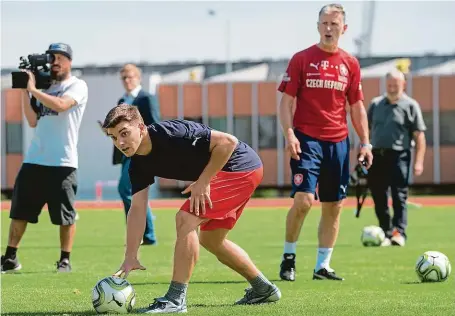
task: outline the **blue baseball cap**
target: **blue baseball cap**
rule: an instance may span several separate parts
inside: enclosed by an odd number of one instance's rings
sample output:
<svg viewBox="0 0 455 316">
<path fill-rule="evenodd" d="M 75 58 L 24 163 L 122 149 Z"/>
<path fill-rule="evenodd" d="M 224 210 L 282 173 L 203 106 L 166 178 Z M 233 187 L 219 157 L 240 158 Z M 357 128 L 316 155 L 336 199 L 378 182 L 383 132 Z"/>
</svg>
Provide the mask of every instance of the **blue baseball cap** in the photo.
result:
<svg viewBox="0 0 455 316">
<path fill-rule="evenodd" d="M 49 47 L 46 53 L 55 54 L 61 54 L 72 60 L 72 57 L 73 53 L 72 49 L 68 44 L 62 43 L 52 43 Z"/>
</svg>

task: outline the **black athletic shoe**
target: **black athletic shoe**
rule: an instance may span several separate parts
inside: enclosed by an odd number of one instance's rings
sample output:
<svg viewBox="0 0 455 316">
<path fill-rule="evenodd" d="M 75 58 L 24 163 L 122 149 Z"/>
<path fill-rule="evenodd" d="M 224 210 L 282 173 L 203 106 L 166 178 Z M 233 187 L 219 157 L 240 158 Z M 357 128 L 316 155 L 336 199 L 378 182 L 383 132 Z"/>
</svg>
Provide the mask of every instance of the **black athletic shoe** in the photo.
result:
<svg viewBox="0 0 455 316">
<path fill-rule="evenodd" d="M 3 256 L 1 256 L 1 273 L 15 272 L 16 271 L 20 270 L 22 267 L 17 258 L 17 257 L 13 259 L 9 258 L 7 259 Z"/>
<path fill-rule="evenodd" d="M 245 289 L 245 293 L 244 297 L 240 299 L 235 302 L 235 305 L 245 305 L 256 304 L 269 303 L 278 301 L 281 297 L 281 293 L 279 289 L 276 285 L 272 284 L 269 288 L 267 292 L 262 294 L 257 293 L 251 288 L 249 288 Z"/>
<path fill-rule="evenodd" d="M 317 271 L 318 272 L 314 271 L 313 276 L 313 280 L 333 280 L 342 281 L 345 279 L 341 277 L 340 277 L 335 274 L 335 272 L 330 272 L 326 269 L 324 268 Z"/>
<path fill-rule="evenodd" d="M 149 240 L 143 239 L 141 243 L 141 246 L 152 245 L 157 245 L 157 242 L 154 240 Z"/>
<path fill-rule="evenodd" d="M 289 281 L 295 281 L 295 259 L 296 255 L 294 254 L 284 254 L 284 258 L 280 266 L 280 277 L 282 280 Z"/>
<path fill-rule="evenodd" d="M 71 272 L 72 270 L 71 265 L 68 259 L 64 259 L 60 261 L 58 261 L 56 262 L 57 270 L 57 272 Z"/>
</svg>

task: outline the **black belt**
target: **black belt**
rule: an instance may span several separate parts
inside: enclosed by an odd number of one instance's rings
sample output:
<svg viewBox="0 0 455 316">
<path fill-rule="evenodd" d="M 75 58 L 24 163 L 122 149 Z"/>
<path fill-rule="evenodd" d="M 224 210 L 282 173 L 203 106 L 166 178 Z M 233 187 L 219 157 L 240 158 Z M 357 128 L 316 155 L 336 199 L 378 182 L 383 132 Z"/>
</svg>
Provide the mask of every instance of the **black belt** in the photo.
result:
<svg viewBox="0 0 455 316">
<path fill-rule="evenodd" d="M 386 154 L 399 154 L 406 150 L 398 151 L 393 149 L 387 148 L 373 148 L 372 151 L 373 154 L 377 154 L 383 156 Z"/>
</svg>

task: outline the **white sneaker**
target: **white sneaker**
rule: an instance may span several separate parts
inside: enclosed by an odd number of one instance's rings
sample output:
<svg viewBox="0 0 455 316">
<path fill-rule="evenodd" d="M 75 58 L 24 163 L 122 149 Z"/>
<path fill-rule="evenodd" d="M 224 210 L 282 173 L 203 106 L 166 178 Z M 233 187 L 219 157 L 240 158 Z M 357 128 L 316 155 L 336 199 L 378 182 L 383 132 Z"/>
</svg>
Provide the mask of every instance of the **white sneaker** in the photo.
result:
<svg viewBox="0 0 455 316">
<path fill-rule="evenodd" d="M 380 246 L 382 247 L 386 247 L 391 246 L 391 240 L 389 238 L 385 238 L 383 242 L 382 242 Z"/>
<path fill-rule="evenodd" d="M 170 301 L 164 297 L 159 297 L 161 298 L 156 298 L 153 303 L 148 306 L 150 307 L 137 311 L 140 313 L 150 314 L 165 313 L 187 313 L 186 299 L 184 299 L 183 303 L 180 305 L 176 305 L 174 302 Z"/>
<path fill-rule="evenodd" d="M 393 232 L 393 234 L 391 240 L 392 245 L 399 246 L 405 246 L 405 239 L 403 235 L 397 230 L 395 229 Z"/>
</svg>

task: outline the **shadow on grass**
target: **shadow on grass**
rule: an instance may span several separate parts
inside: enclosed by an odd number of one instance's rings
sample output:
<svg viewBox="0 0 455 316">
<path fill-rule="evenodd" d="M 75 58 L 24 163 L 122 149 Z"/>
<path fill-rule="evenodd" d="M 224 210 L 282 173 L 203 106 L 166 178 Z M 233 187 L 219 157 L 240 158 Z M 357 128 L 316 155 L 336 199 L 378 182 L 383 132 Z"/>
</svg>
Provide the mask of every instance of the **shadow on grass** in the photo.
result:
<svg viewBox="0 0 455 316">
<path fill-rule="evenodd" d="M 188 308 L 199 308 L 203 307 L 207 308 L 211 307 L 209 308 L 216 307 L 214 308 L 221 307 L 232 307 L 237 305 L 231 304 L 190 304 L 189 303 Z"/>
<path fill-rule="evenodd" d="M 237 284 L 246 283 L 246 281 L 190 281 L 191 284 Z M 169 285 L 169 282 L 137 282 L 139 283 L 132 282 L 131 284 L 134 286 L 153 285 Z"/>
<path fill-rule="evenodd" d="M 7 316 L 73 316 L 80 315 L 78 316 L 99 315 L 96 311 L 92 310 L 88 311 L 82 311 L 74 312 L 76 311 L 60 312 L 18 312 L 2 313 L 2 315 Z M 191 304 L 187 306 L 190 308 L 206 308 L 229 307 L 236 306 L 233 304 Z M 135 308 L 130 314 L 135 314 L 141 309 Z"/>
<path fill-rule="evenodd" d="M 91 315 L 98 315 L 96 311 L 92 310 L 88 311 L 80 311 L 76 312 L 72 311 L 64 312 L 49 312 L 51 311 L 43 312 L 18 312 L 6 313 L 2 313 L 2 315 L 9 316 L 61 316 L 74 316 L 78 315 L 82 316 Z"/>
<path fill-rule="evenodd" d="M 235 280 L 227 280 L 223 281 L 190 281 L 190 284 L 247 284 L 247 281 Z M 153 285 L 169 285 L 169 282 L 136 282 L 138 283 L 132 282 L 133 287 L 134 286 Z M 280 280 L 269 280 L 272 282 L 278 282 L 282 280 Z"/>
<path fill-rule="evenodd" d="M 422 284 L 422 282 L 418 281 L 404 281 L 406 282 L 401 282 L 401 284 L 407 285 Z"/>
<path fill-rule="evenodd" d="M 5 276 L 10 275 L 14 275 L 31 274 L 57 274 L 57 271 L 55 270 L 43 270 L 39 271 L 16 271 L 3 274 L 2 273 L 2 277 Z"/>
<path fill-rule="evenodd" d="M 108 248 L 117 249 L 121 247 L 124 247 L 121 242 L 117 244 L 83 244 L 77 245 L 78 249 L 89 248 L 97 248 L 104 249 Z M 56 249 L 56 247 L 54 244 L 50 245 L 44 245 L 39 245 L 21 246 L 21 250 L 28 249 L 34 249 L 32 250 L 39 249 Z"/>
</svg>

